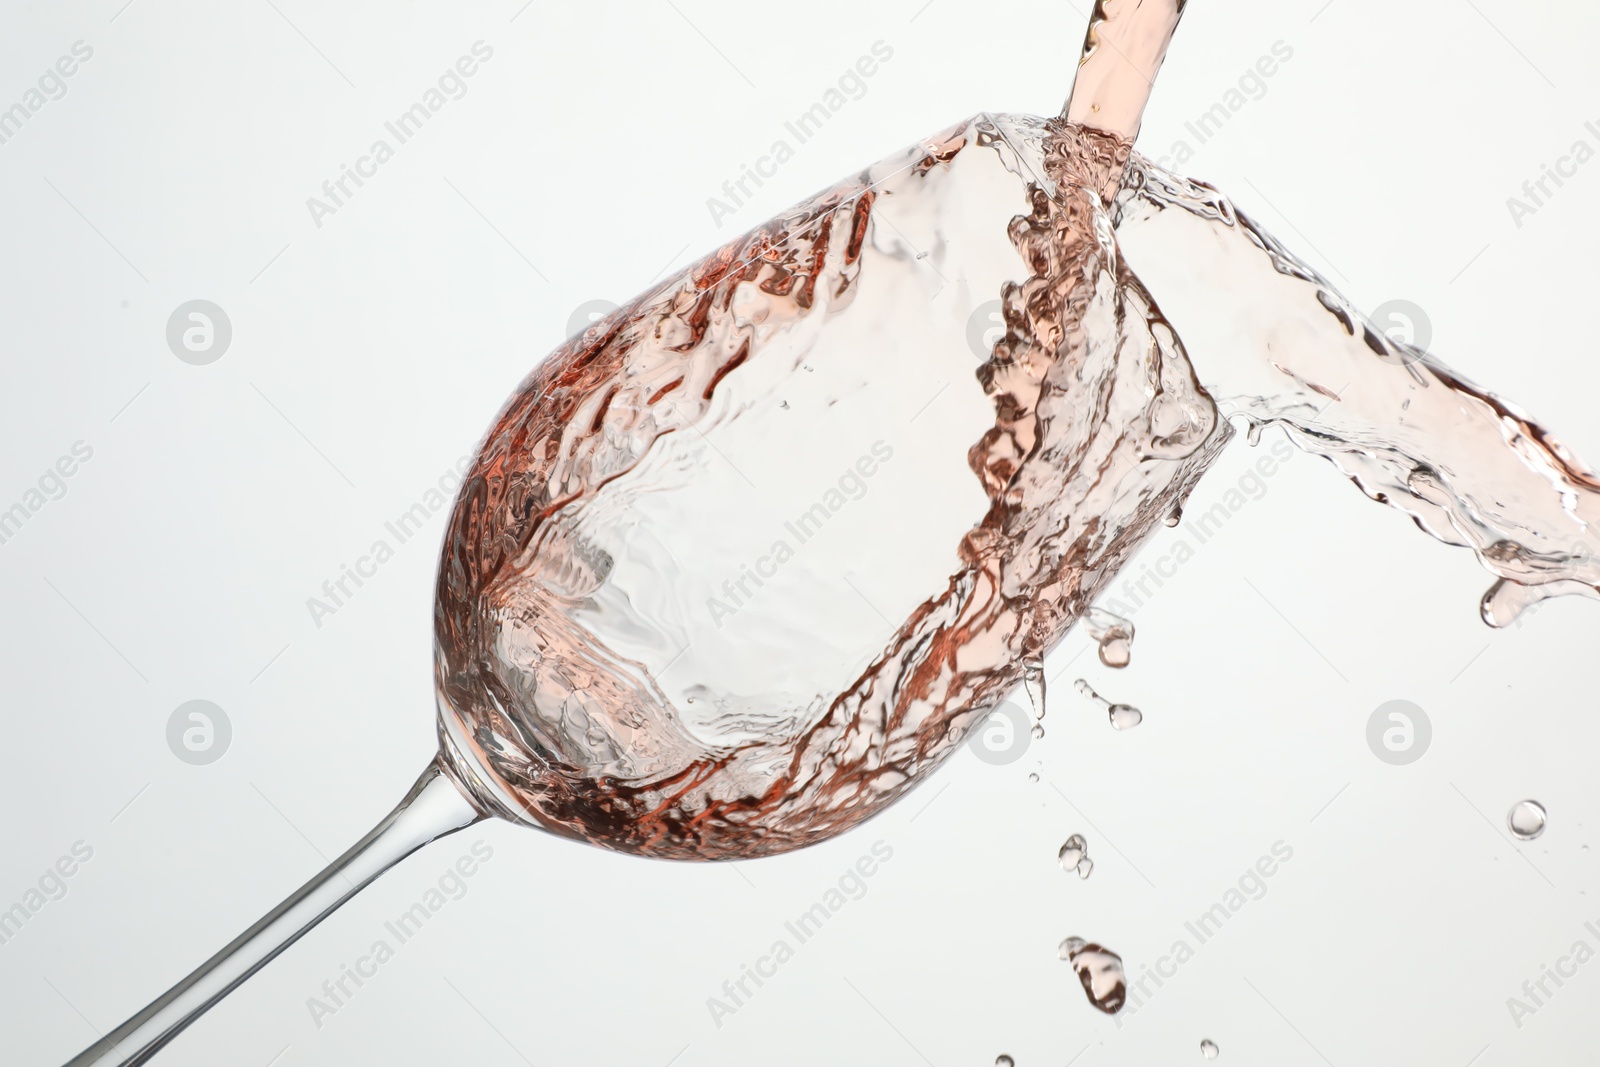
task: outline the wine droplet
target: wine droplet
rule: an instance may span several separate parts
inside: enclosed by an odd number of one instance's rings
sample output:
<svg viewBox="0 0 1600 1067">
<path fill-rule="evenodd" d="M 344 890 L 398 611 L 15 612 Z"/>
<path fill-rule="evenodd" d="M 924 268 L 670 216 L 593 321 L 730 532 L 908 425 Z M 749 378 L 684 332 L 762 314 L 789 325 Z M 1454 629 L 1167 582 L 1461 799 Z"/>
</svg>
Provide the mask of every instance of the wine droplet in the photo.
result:
<svg viewBox="0 0 1600 1067">
<path fill-rule="evenodd" d="M 1119 731 L 1131 729 L 1141 724 L 1143 719 L 1143 713 L 1137 708 L 1127 704 L 1113 703 L 1100 696 L 1084 679 L 1078 679 L 1075 684 L 1078 691 L 1107 712 L 1109 720 L 1113 728 Z"/>
<path fill-rule="evenodd" d="M 995 1061 L 995 1067 L 1015 1067 L 1015 1062 L 1013 1058 L 1006 1054 L 1000 1054 Z"/>
<path fill-rule="evenodd" d="M 1091 1003 L 1099 1010 L 1108 1014 L 1115 1014 L 1126 1001 L 1126 984 L 1122 961 L 1119 955 L 1097 944 L 1087 942 L 1080 938 L 1070 937 L 1062 942 L 1058 950 L 1061 958 L 1071 963 Z"/>
<path fill-rule="evenodd" d="M 1034 772 L 1030 772 L 1027 777 L 1027 780 L 1031 783 L 1036 783 L 1040 780 L 1038 774 Z"/>
<path fill-rule="evenodd" d="M 1033 728 L 1032 735 L 1035 739 L 1042 739 L 1045 735 L 1044 727 L 1040 724 L 1036 723 Z"/>
<path fill-rule="evenodd" d="M 1208 1039 L 1203 1039 L 1200 1044 L 1200 1049 L 1204 1058 L 1208 1060 L 1216 1059 L 1220 1051 L 1216 1043 Z"/>
<path fill-rule="evenodd" d="M 1061 847 L 1058 853 L 1058 859 L 1064 870 L 1075 870 L 1081 861 L 1087 854 L 1087 846 L 1085 838 L 1079 834 L 1072 834 Z"/>
<path fill-rule="evenodd" d="M 1131 658 L 1131 645 L 1136 631 L 1131 621 L 1099 608 L 1090 608 L 1083 619 L 1089 636 L 1099 644 L 1098 654 L 1101 661 L 1106 666 L 1119 669 L 1127 666 Z"/>
<path fill-rule="evenodd" d="M 1046 683 L 1042 658 L 1033 658 L 1025 661 L 1023 677 L 1024 688 L 1037 720 L 1043 720 L 1046 712 Z"/>
<path fill-rule="evenodd" d="M 1089 878 L 1094 868 L 1094 862 L 1089 856 L 1084 856 L 1077 865 L 1077 872 L 1081 880 L 1085 880 Z"/>
<path fill-rule="evenodd" d="M 1516 804 L 1508 814 L 1508 827 L 1519 840 L 1530 841 L 1540 837 L 1546 828 L 1547 816 L 1546 809 L 1535 800 L 1525 800 Z"/>
</svg>

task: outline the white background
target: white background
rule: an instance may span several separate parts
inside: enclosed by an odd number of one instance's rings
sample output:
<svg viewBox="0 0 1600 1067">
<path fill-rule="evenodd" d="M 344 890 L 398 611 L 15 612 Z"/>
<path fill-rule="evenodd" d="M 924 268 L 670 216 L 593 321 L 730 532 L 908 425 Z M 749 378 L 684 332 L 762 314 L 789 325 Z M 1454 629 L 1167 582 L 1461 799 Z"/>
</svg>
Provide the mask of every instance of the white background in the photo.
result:
<svg viewBox="0 0 1600 1067">
<path fill-rule="evenodd" d="M 0 152 L 5 234 L 0 250 L 0 508 L 11 506 L 79 439 L 95 454 L 0 552 L 6 775 L 0 779 L 0 909 L 14 904 L 78 840 L 94 855 L 0 952 L 0 1060 L 58 1065 L 163 990 L 352 842 L 394 802 L 432 753 L 431 591 L 441 516 L 319 629 L 305 603 L 474 444 L 499 404 L 587 300 L 621 300 L 770 213 L 892 150 L 981 109 L 1055 113 L 1066 96 L 1086 17 L 1078 3 L 950 0 L 780 5 L 704 0 L 459 5 L 112 0 L 91 4 L 8 3 L 0 17 L 0 108 L 82 39 L 95 54 Z M 1600 962 L 1590 963 L 1519 1029 L 1505 1002 L 1597 924 L 1593 687 L 1596 605 L 1558 601 L 1502 634 L 1475 618 L 1487 574 L 1299 456 L 1139 613 L 1133 667 L 1103 671 L 1074 636 L 1055 654 L 1049 733 L 1018 763 L 994 768 L 964 754 L 899 807 L 845 838 L 800 854 L 730 868 L 620 858 L 501 824 L 479 826 L 413 857 L 261 973 L 157 1058 L 165 1064 L 921 1064 L 1181 1064 L 1210 1036 L 1230 1065 L 1586 1063 L 1600 1034 Z M 1600 162 L 1516 227 L 1505 201 L 1600 118 L 1592 5 L 1195 0 L 1159 81 L 1140 145 L 1158 156 L 1280 39 L 1294 56 L 1183 170 L 1218 184 L 1365 309 L 1399 298 L 1425 307 L 1441 357 L 1539 415 L 1581 455 L 1600 458 L 1592 316 Z M 1115 947 L 1138 974 L 1280 839 L 1295 857 L 1142 1011 L 1117 1023 L 1091 1009 L 1054 947 L 1072 933 Z M 479 838 L 495 850 L 468 888 L 320 1028 L 305 1004 Z M 427 127 L 319 229 L 305 203 L 480 38 L 495 54 Z M 879 839 L 895 850 L 867 888 L 720 1028 L 705 1005 Z M 895 54 L 816 138 L 719 229 L 705 203 L 881 39 Z M 179 362 L 163 338 L 172 309 L 196 297 L 221 304 L 234 326 L 231 349 L 208 367 Z M 1372 709 L 1400 697 L 1432 716 L 1433 749 L 1413 767 L 1383 765 L 1364 741 Z M 167 750 L 168 715 L 196 697 L 225 708 L 234 739 L 219 763 L 190 767 Z M 1117 735 L 1070 688 L 1077 674 L 1147 712 L 1140 729 Z M 1524 795 L 1548 805 L 1551 829 L 1531 846 L 1509 841 L 1503 816 Z M 1190 510 L 1209 507 L 1261 453 L 1239 446 L 1208 476 Z M 1099 867 L 1087 883 L 1062 873 L 1054 852 L 1071 832 L 1085 832 Z"/>
</svg>

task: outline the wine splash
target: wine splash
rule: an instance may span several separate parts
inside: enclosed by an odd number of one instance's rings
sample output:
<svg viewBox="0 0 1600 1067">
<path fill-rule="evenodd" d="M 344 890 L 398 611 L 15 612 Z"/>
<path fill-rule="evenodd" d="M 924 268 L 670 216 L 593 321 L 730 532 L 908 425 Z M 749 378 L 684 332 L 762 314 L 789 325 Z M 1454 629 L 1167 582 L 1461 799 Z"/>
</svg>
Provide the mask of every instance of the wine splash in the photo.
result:
<svg viewBox="0 0 1600 1067">
<path fill-rule="evenodd" d="M 442 744 L 458 774 L 500 813 L 619 851 L 695 860 L 765 856 L 829 838 L 886 807 L 956 751 L 960 736 L 1016 686 L 1183 498 L 1231 435 L 1148 296 L 1118 256 L 1106 213 L 1129 156 L 1125 138 L 1059 121 L 982 115 L 882 163 L 708 257 L 568 343 L 527 380 L 495 424 L 460 494 L 441 566 L 436 624 Z M 1007 330 L 975 373 L 961 324 L 988 293 L 999 293 Z M 760 585 L 736 611 L 719 610 L 715 592 L 729 560 L 753 560 Z M 856 494 L 819 492 L 856 453 Z"/>
<path fill-rule="evenodd" d="M 1382 332 L 1215 189 L 1159 170 L 1131 147 L 1184 0 L 1097 0 L 1068 110 L 1062 119 L 981 114 L 824 191 L 660 284 L 557 350 L 526 379 L 490 429 L 452 511 L 436 589 L 435 672 L 441 753 L 394 812 L 363 840 L 220 953 L 72 1062 L 75 1067 L 143 1064 L 191 1022 L 403 856 L 490 813 L 621 852 L 698 861 L 764 856 L 824 841 L 884 809 L 953 755 L 967 731 L 1020 683 L 1044 716 L 1043 658 L 1157 529 L 1175 523 L 1193 486 L 1232 438 L 1229 417 L 1247 419 L 1252 442 L 1271 424 L 1444 542 L 1470 547 L 1499 580 L 1481 606 L 1493 626 L 1547 595 L 1597 592 L 1591 525 L 1600 511 L 1600 479 L 1531 418 Z M 1096 1009 L 1117 1012 L 1128 993 L 1118 955 L 1072 937 L 1060 946 Z M 975 311 L 999 303 L 1005 335 L 982 353 L 967 347 Z M 1126 664 L 1132 626 L 1095 636 L 1107 666 Z M 1532 840 L 1544 825 L 1543 809 L 1512 818 L 1513 831 Z"/>
<path fill-rule="evenodd" d="M 1202 378 L 1224 416 L 1246 418 L 1254 435 L 1264 426 L 1280 426 L 1298 448 L 1329 460 L 1370 498 L 1408 514 L 1420 529 L 1449 544 L 1468 547 L 1498 579 L 1481 600 L 1481 615 L 1490 626 L 1507 626 L 1527 607 L 1551 596 L 1600 592 L 1595 524 L 1600 518 L 1600 478 L 1553 434 L 1513 404 L 1465 380 L 1428 353 L 1387 337 L 1316 273 L 1212 187 L 1167 173 L 1135 152 L 1118 202 L 1115 222 L 1118 245 L 1159 298 L 1163 312 L 1197 357 Z M 1192 284 L 1196 271 L 1209 280 L 1203 289 Z"/>
</svg>

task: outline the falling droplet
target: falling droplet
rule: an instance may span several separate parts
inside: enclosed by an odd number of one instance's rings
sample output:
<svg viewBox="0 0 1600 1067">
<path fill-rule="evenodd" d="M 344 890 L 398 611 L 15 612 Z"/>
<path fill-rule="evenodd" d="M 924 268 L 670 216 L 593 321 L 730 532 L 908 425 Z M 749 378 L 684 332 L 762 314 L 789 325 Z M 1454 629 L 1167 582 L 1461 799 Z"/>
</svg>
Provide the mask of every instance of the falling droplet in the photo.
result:
<svg viewBox="0 0 1600 1067">
<path fill-rule="evenodd" d="M 1175 505 L 1165 518 L 1163 523 L 1170 528 L 1175 528 L 1182 522 L 1183 514 L 1181 505 Z"/>
<path fill-rule="evenodd" d="M 1036 723 L 1033 728 L 1032 735 L 1035 739 L 1042 739 L 1045 735 L 1044 727 L 1040 724 Z"/>
<path fill-rule="evenodd" d="M 1216 1059 L 1220 1051 L 1216 1043 L 1208 1039 L 1203 1039 L 1200 1044 L 1200 1049 L 1204 1058 L 1208 1060 Z"/>
<path fill-rule="evenodd" d="M 1000 1054 L 995 1061 L 995 1067 L 1015 1067 L 1015 1062 L 1011 1056 L 1004 1054 Z"/>
<path fill-rule="evenodd" d="M 1070 937 L 1062 942 L 1058 950 L 1061 958 L 1071 963 L 1091 1003 L 1099 1010 L 1108 1014 L 1115 1014 L 1124 1004 L 1126 997 L 1126 985 L 1121 956 L 1097 944 L 1085 942 L 1082 938 Z"/>
<path fill-rule="evenodd" d="M 1127 638 L 1115 637 L 1100 644 L 1098 651 L 1099 658 L 1105 666 L 1117 669 L 1125 668 L 1131 660 L 1131 647 Z"/>
<path fill-rule="evenodd" d="M 1508 816 L 1508 825 L 1512 833 L 1520 840 L 1530 841 L 1540 837 L 1546 828 L 1547 816 L 1546 810 L 1538 801 L 1524 800 L 1514 806 Z"/>
<path fill-rule="evenodd" d="M 1086 880 L 1090 877 L 1094 868 L 1094 861 L 1086 855 L 1079 862 L 1076 869 L 1081 881 Z"/>
<path fill-rule="evenodd" d="M 1028 774 L 1028 781 L 1031 783 L 1035 783 L 1039 781 L 1039 775 L 1033 771 Z"/>
<path fill-rule="evenodd" d="M 1118 703 L 1114 704 L 1102 697 L 1083 679 L 1078 679 L 1075 684 L 1077 690 L 1106 711 L 1112 727 L 1119 731 L 1131 729 L 1141 724 L 1143 719 L 1142 712 L 1137 708 L 1127 704 Z"/>
<path fill-rule="evenodd" d="M 1036 657 L 1025 660 L 1023 678 L 1024 688 L 1037 720 L 1043 720 L 1046 710 L 1046 682 L 1042 658 Z"/>
<path fill-rule="evenodd" d="M 1136 631 L 1131 621 L 1099 608 L 1090 608 L 1085 617 L 1085 625 L 1090 637 L 1098 643 L 1101 662 L 1109 667 L 1120 669 L 1127 666 L 1131 658 L 1131 645 Z"/>
<path fill-rule="evenodd" d="M 780 408 L 784 410 L 788 410 L 790 406 L 788 402 L 785 400 L 780 402 Z"/>
<path fill-rule="evenodd" d="M 1075 870 L 1087 853 L 1086 839 L 1081 834 L 1072 834 L 1061 847 L 1058 853 L 1058 859 L 1064 870 Z"/>
<path fill-rule="evenodd" d="M 1108 710 L 1109 720 L 1113 728 L 1119 731 L 1131 729 L 1141 724 L 1143 717 L 1142 713 L 1138 708 L 1125 704 L 1113 704 Z"/>
</svg>

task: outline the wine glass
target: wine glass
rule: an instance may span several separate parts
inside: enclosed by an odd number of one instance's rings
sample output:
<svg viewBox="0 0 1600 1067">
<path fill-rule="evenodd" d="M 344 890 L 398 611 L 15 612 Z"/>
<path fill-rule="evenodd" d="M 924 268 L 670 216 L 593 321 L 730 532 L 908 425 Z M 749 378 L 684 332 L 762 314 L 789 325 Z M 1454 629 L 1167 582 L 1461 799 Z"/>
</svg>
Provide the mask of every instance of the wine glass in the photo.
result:
<svg viewBox="0 0 1600 1067">
<path fill-rule="evenodd" d="M 69 1065 L 139 1064 L 356 893 L 418 848 L 492 815 L 627 853 L 711 861 L 775 854 L 825 840 L 882 810 L 933 770 L 1062 634 L 1094 591 L 1087 564 L 1110 575 L 1228 437 L 1197 389 L 1167 455 L 1125 485 L 1086 480 L 1064 495 L 1022 494 L 991 395 L 1014 418 L 1016 387 L 991 358 L 991 313 L 976 319 L 971 297 L 1016 299 L 1030 277 L 1006 230 L 1036 189 L 1048 190 L 1043 215 L 1090 221 L 1115 191 L 1146 97 L 1183 5 L 1100 0 L 1092 20 L 1070 108 L 1062 120 L 980 115 L 867 169 L 694 264 L 562 346 L 523 383 L 491 428 L 461 489 L 446 533 L 434 606 L 440 753 L 378 826 L 267 915 Z M 1075 430 L 1091 443 L 1115 419 L 1146 429 L 1151 417 L 1137 374 L 1161 363 L 1158 344 L 1137 361 L 1100 372 L 1111 410 Z M 1078 558 L 1083 529 L 1000 552 L 998 531 L 1065 514 L 1068 504 L 1116 515 Z M 1013 323 L 996 343 L 1021 350 L 1036 328 Z M 882 536 L 906 525 L 916 537 Z"/>
</svg>

